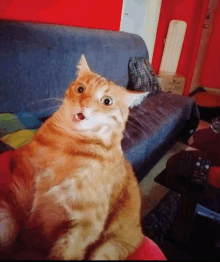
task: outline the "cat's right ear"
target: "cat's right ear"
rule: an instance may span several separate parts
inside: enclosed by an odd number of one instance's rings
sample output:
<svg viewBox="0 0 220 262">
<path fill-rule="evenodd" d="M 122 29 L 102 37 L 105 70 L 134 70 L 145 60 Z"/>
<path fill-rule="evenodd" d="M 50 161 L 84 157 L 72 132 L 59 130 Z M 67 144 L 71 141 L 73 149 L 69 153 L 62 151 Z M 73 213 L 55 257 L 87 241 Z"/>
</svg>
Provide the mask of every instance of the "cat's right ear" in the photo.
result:
<svg viewBox="0 0 220 262">
<path fill-rule="evenodd" d="M 132 91 L 130 90 L 122 89 L 124 93 L 123 98 L 127 105 L 131 108 L 140 104 L 144 99 L 150 92 L 142 92 Z"/>
<path fill-rule="evenodd" d="M 86 59 L 84 55 L 82 55 L 77 66 L 78 70 L 77 75 L 80 76 L 86 73 L 92 72 L 91 71 L 87 63 Z"/>
</svg>

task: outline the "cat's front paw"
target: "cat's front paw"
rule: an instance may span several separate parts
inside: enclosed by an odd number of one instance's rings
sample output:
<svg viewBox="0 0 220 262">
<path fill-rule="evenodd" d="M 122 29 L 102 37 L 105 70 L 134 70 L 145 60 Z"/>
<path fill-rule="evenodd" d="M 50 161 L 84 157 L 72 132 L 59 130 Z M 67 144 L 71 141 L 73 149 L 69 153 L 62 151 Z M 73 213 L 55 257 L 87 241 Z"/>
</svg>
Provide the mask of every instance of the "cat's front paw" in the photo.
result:
<svg viewBox="0 0 220 262">
<path fill-rule="evenodd" d="M 49 256 L 48 259 L 51 260 L 83 260 L 84 256 L 83 258 L 83 255 L 79 254 L 81 255 L 77 254 L 79 255 L 76 254 L 76 255 L 61 253 L 56 253 L 52 252 Z"/>
<path fill-rule="evenodd" d="M 125 258 L 119 255 L 120 253 L 118 249 L 113 245 L 110 243 L 105 243 L 105 244 L 94 251 L 91 255 L 89 259 L 90 260 L 120 260 Z"/>
<path fill-rule="evenodd" d="M 58 245 L 58 244 L 53 247 L 52 248 L 48 258 L 50 260 L 83 260 L 84 258 L 84 253 L 86 253 L 82 250 L 74 248 L 74 246 L 69 246 L 67 242 L 65 240 L 63 244 L 64 245 Z M 61 240 L 60 242 L 62 242 Z"/>
<path fill-rule="evenodd" d="M 90 260 L 102 260 L 100 261 L 105 260 L 119 260 L 115 258 L 116 259 L 111 258 L 113 257 L 108 254 L 103 252 L 99 252 L 94 254 L 90 257 Z"/>
</svg>

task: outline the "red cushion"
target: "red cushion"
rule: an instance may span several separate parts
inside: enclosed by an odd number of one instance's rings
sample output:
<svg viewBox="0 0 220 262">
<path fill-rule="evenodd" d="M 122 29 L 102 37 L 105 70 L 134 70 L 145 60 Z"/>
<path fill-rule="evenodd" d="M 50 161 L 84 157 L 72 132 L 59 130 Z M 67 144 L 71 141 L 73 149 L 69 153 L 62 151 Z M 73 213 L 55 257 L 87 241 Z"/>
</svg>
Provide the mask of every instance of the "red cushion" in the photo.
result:
<svg viewBox="0 0 220 262">
<path fill-rule="evenodd" d="M 212 185 L 213 187 L 220 188 L 220 167 L 211 166 L 210 169 L 208 177 L 208 183 Z"/>
<path fill-rule="evenodd" d="M 159 248 L 152 240 L 145 236 L 143 241 L 140 247 L 131 255 L 126 259 L 128 260 L 167 260 L 163 253 L 162 252 Z"/>
<path fill-rule="evenodd" d="M 5 186 L 11 182 L 11 178 L 12 178 L 10 174 L 10 161 L 12 150 L 9 150 L 1 154 L 0 155 L 0 190 L 3 189 L 5 189 Z"/>
</svg>

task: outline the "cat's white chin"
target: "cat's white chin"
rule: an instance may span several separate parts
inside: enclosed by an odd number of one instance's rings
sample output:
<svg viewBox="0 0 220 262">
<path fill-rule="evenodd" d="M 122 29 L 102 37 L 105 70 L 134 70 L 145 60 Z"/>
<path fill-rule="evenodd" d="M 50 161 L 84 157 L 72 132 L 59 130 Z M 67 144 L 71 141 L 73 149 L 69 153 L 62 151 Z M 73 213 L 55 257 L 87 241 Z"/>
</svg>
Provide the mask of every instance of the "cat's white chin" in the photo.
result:
<svg viewBox="0 0 220 262">
<path fill-rule="evenodd" d="M 108 134 L 112 129 L 112 125 L 108 123 L 100 123 L 96 118 L 96 121 L 93 120 L 95 119 L 90 118 L 79 121 L 74 121 L 71 129 L 74 131 L 81 132 L 91 132 L 91 134 L 93 133 Z"/>
</svg>

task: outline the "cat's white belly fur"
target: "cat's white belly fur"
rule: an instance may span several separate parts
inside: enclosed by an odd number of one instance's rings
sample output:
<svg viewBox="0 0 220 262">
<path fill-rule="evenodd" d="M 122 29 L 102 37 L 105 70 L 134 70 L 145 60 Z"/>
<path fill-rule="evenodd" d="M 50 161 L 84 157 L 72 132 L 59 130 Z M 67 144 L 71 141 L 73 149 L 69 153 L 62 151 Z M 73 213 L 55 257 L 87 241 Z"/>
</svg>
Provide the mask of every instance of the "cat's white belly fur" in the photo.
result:
<svg viewBox="0 0 220 262">
<path fill-rule="evenodd" d="M 76 214 L 75 210 L 70 209 L 69 204 L 71 204 L 74 202 L 77 204 L 88 202 L 95 202 L 96 204 L 104 202 L 106 203 L 110 202 L 108 200 L 110 195 L 110 191 L 111 189 L 109 185 L 103 186 L 105 185 L 100 185 L 95 188 L 91 185 L 88 189 L 88 185 L 85 190 L 84 183 L 89 183 L 89 181 L 79 181 L 83 183 L 82 184 L 81 188 L 78 188 L 77 183 L 77 178 L 68 178 L 63 181 L 60 185 L 55 186 L 46 193 L 45 195 L 51 195 L 55 196 L 56 202 L 64 207 L 70 216 L 70 217 L 75 219 Z"/>
<path fill-rule="evenodd" d="M 73 175 L 69 176 L 63 180 L 60 184 L 52 187 L 49 191 L 44 194 L 44 196 L 53 196 L 57 204 L 63 206 L 66 210 L 68 214 L 70 219 L 81 219 L 83 215 L 82 210 L 78 211 L 72 207 L 75 205 L 78 206 L 82 204 L 82 206 L 86 204 L 87 208 L 90 203 L 92 207 L 96 206 L 97 212 L 102 214 L 102 217 L 105 213 L 107 215 L 109 207 L 109 201 L 113 185 L 116 181 L 112 174 L 104 174 L 103 168 L 97 166 L 97 168 L 79 168 Z"/>
<path fill-rule="evenodd" d="M 64 207 L 67 212 L 70 221 L 72 221 L 73 228 L 69 230 L 68 235 L 61 239 L 58 239 L 52 251 L 52 255 L 57 252 L 56 245 L 63 247 L 62 253 L 65 254 L 65 259 L 82 259 L 87 246 L 97 240 L 104 228 L 105 222 L 108 214 L 110 197 L 113 185 L 113 183 L 107 183 L 105 174 L 101 174 L 101 169 L 96 170 L 91 174 L 91 168 L 80 168 L 79 172 L 74 172 L 74 176 L 68 177 L 58 185 L 51 188 L 44 196 L 53 196 L 58 205 Z M 76 207 L 81 205 L 81 209 Z M 68 245 L 64 244 L 67 240 Z M 100 179 L 102 175 L 104 179 Z M 82 207 L 86 204 L 86 208 Z M 85 229 L 83 225 L 87 225 Z M 76 208 L 73 208 L 75 204 Z"/>
</svg>

